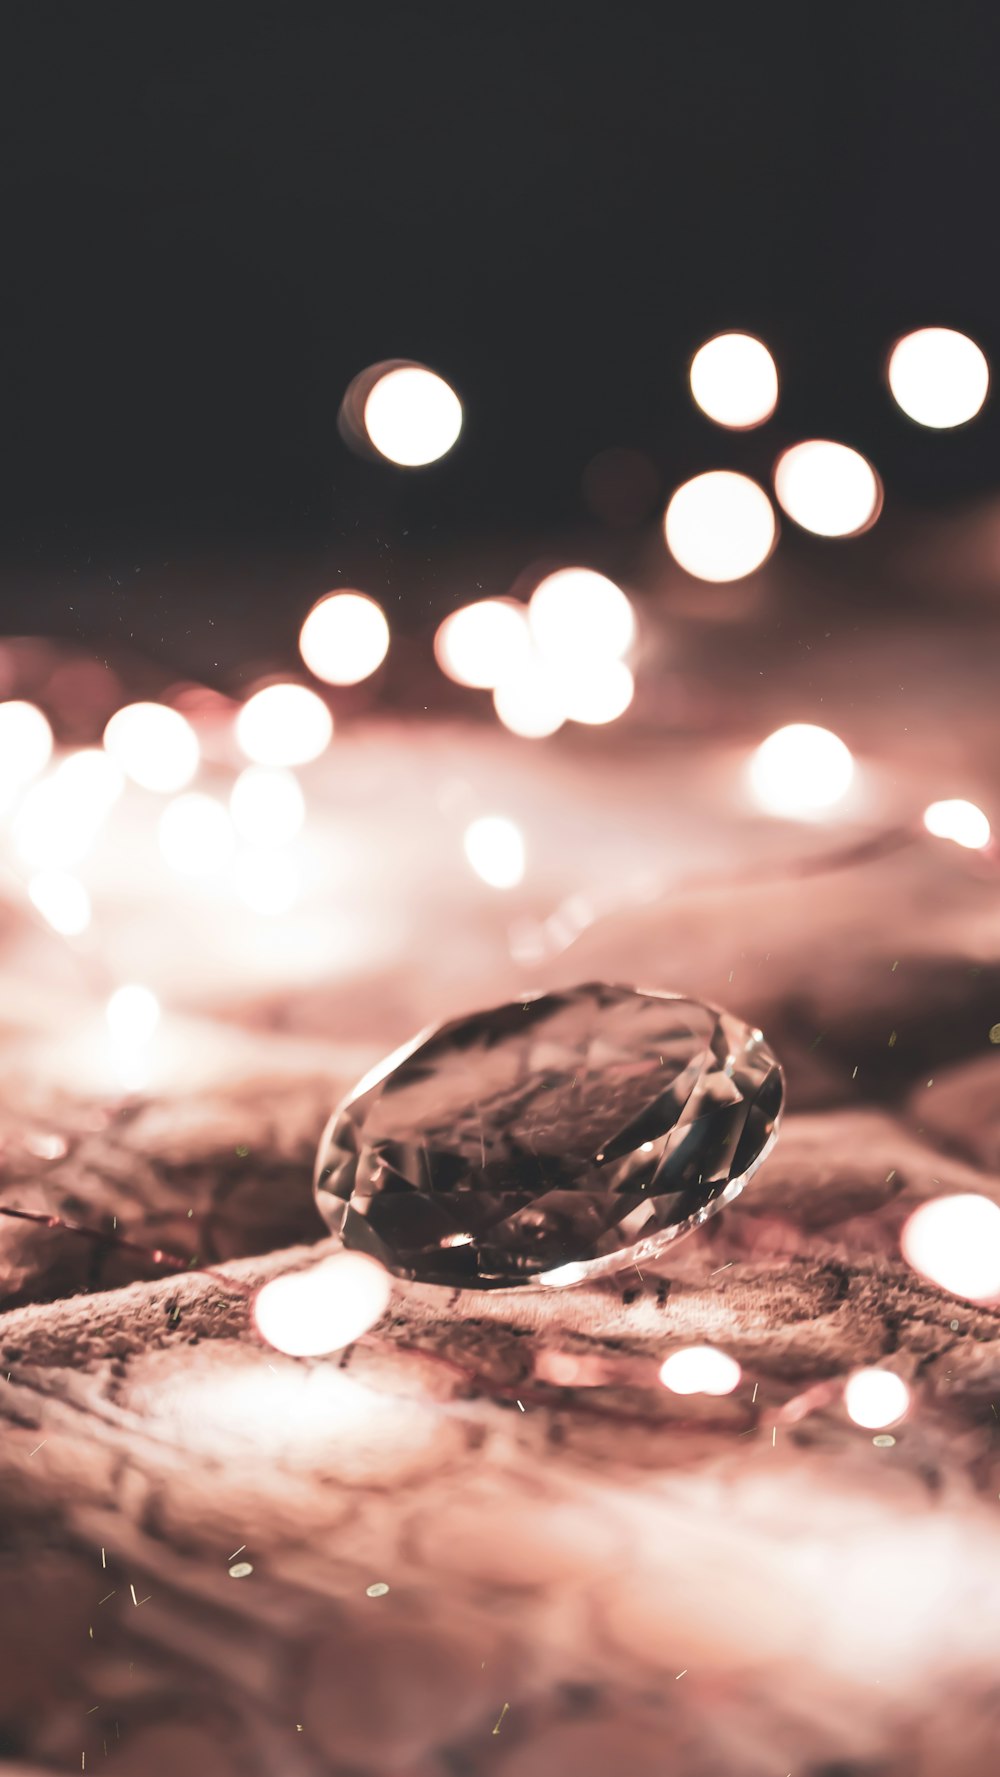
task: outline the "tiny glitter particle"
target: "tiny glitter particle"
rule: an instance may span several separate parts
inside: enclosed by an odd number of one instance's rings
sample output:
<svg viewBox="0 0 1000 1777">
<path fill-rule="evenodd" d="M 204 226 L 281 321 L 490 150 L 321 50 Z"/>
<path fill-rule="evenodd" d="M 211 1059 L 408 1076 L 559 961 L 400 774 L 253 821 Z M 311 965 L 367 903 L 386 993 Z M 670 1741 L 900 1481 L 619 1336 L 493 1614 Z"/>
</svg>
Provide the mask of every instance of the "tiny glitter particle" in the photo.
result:
<svg viewBox="0 0 1000 1777">
<path fill-rule="evenodd" d="M 108 1600 L 116 1595 L 114 1590 L 99 1601 L 99 1606 L 108 1601 Z"/>
<path fill-rule="evenodd" d="M 776 1447 L 776 1425 L 772 1429 L 772 1448 Z"/>
<path fill-rule="evenodd" d="M 229 1576 L 235 1579 L 240 1579 L 249 1576 L 253 1571 L 253 1567 L 251 1563 L 243 1561 L 236 1563 L 229 1568 Z"/>
<path fill-rule="evenodd" d="M 525 1410 L 523 1405 L 519 1398 L 516 1403 L 519 1408 L 523 1413 Z"/>
<path fill-rule="evenodd" d="M 138 1601 L 136 1597 L 134 1586 L 133 1584 L 130 1584 L 130 1590 L 133 1602 L 134 1605 L 138 1606 Z"/>
<path fill-rule="evenodd" d="M 1000 1044 L 1000 1023 L 996 1023 L 989 1029 L 989 1041 L 996 1045 Z"/>
<path fill-rule="evenodd" d="M 683 1669 L 683 1671 L 675 1675 L 675 1681 L 681 1678 L 686 1675 L 688 1669 Z"/>
<path fill-rule="evenodd" d="M 391 1590 L 386 1582 L 376 1582 L 366 1587 L 366 1594 L 368 1597 L 375 1598 L 384 1596 Z"/>
<path fill-rule="evenodd" d="M 38 1452 L 44 1445 L 47 1440 L 42 1440 L 42 1442 L 31 1451 L 28 1456 L 32 1456 Z"/>
<path fill-rule="evenodd" d="M 236 1146 L 235 1151 L 236 1155 L 240 1157 L 246 1157 L 249 1153 L 249 1147 L 243 1144 Z"/>
<path fill-rule="evenodd" d="M 897 1032 L 893 1029 L 888 1040 L 888 1046 L 891 1047 L 895 1046 L 897 1039 Z"/>
<path fill-rule="evenodd" d="M 950 1330 L 955 1331 L 959 1330 L 959 1323 L 956 1319 L 949 1322 L 949 1326 Z"/>
<path fill-rule="evenodd" d="M 106 1552 L 104 1547 L 102 1546 L 101 1552 L 102 1560 L 102 1568 L 106 1568 Z"/>
<path fill-rule="evenodd" d="M 500 1731 L 500 1727 L 504 1718 L 510 1707 L 509 1703 L 504 1703 L 500 1716 L 492 1731 L 493 1735 L 497 1735 Z"/>
<path fill-rule="evenodd" d="M 759 1383 L 755 1382 L 753 1390 L 752 1399 L 752 1403 L 756 1402 L 757 1390 L 758 1392 Z"/>
<path fill-rule="evenodd" d="M 241 1545 L 238 1549 L 232 1553 L 228 1559 L 231 1562 L 235 1560 L 237 1556 L 244 1552 L 246 1545 Z"/>
<path fill-rule="evenodd" d="M 896 1439 L 890 1434 L 886 1433 L 882 1433 L 875 1436 L 872 1441 L 874 1446 L 880 1448 L 887 1448 L 895 1445 Z"/>
</svg>

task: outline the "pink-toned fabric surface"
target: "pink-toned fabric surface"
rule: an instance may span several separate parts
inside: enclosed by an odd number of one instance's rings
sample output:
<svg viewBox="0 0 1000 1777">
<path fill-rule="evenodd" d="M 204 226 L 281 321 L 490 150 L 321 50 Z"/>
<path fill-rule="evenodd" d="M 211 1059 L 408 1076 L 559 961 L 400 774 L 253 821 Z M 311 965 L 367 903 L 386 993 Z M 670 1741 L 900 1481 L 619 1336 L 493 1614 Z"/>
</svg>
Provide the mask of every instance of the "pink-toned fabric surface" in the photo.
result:
<svg viewBox="0 0 1000 1777">
<path fill-rule="evenodd" d="M 187 1767 L 207 1777 L 475 1777 L 585 1776 L 993 1776 L 1000 1622 L 1000 1317 L 926 1285 L 901 1262 L 897 1234 L 910 1208 L 940 1191 L 974 1190 L 1000 1200 L 1000 1054 L 987 1037 L 1000 1015 L 1000 879 L 984 861 L 924 837 L 851 860 L 852 845 L 909 819 L 932 794 L 988 794 L 996 783 L 987 627 L 978 622 L 946 649 L 927 633 L 834 638 L 797 700 L 751 683 L 733 732 L 590 737 L 535 750 L 481 727 L 370 725 L 345 736 L 312 790 L 321 826 L 350 859 L 331 904 L 307 910 L 276 957 L 225 946 L 210 920 L 183 935 L 158 908 L 160 989 L 179 1034 L 176 1052 L 139 1092 L 114 1091 L 76 1042 L 95 983 L 12 908 L 2 957 L 7 1060 L 2 1096 L 3 1202 L 67 1215 L 192 1258 L 191 1275 L 164 1278 L 133 1255 L 25 1224 L 0 1222 L 5 1314 L 0 1319 L 0 1742 L 14 1771 L 97 1769 L 153 1777 Z M 251 1289 L 324 1237 L 309 1190 L 313 1149 L 333 1101 L 374 1059 L 432 1019 L 536 987 L 598 977 L 680 989 L 724 1004 L 761 1024 L 788 1069 L 789 1109 L 775 1154 L 740 1202 L 643 1275 L 545 1297 L 399 1295 L 383 1323 L 342 1359 L 297 1362 L 263 1348 L 249 1322 Z M 748 737 L 802 714 L 810 697 L 864 758 L 861 798 L 843 821 L 818 832 L 761 820 L 736 788 Z M 514 814 L 528 837 L 527 883 L 505 899 L 473 881 L 460 857 L 462 823 L 477 811 Z M 914 1408 L 887 1448 L 846 1420 L 839 1385 L 853 1366 L 886 1358 L 912 1384 Z M 676 1400 L 655 1385 L 656 1364 L 675 1343 L 717 1341 L 744 1366 L 741 1388 L 726 1400 Z M 101 961 L 115 971 L 126 946 L 122 920 L 100 937 Z M 718 665 L 720 685 L 750 669 L 749 646 Z M 968 667 L 964 701 L 941 686 Z M 230 1578 L 233 1552 L 254 1571 Z"/>
</svg>

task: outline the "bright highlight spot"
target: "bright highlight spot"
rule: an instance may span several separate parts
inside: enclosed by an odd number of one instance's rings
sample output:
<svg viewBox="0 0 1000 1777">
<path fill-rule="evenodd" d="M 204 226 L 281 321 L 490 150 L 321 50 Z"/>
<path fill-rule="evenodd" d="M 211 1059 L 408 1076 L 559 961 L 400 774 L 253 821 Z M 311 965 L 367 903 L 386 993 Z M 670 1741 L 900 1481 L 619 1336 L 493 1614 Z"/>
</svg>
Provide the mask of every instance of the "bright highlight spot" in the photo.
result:
<svg viewBox="0 0 1000 1777">
<path fill-rule="evenodd" d="M 926 427 L 941 429 L 952 428 L 970 421 L 982 408 L 989 388 L 990 374 L 987 358 L 975 342 L 963 334 L 950 329 L 931 327 L 906 335 L 893 347 L 888 366 L 889 387 L 898 405 L 911 419 Z"/>
<path fill-rule="evenodd" d="M 528 606 L 528 620 L 532 641 L 543 658 L 559 666 L 601 662 L 609 657 L 620 658 L 630 646 L 635 636 L 635 619 L 630 601 L 617 585 L 602 575 L 586 568 L 572 567 L 553 572 L 538 584 Z"/>
<path fill-rule="evenodd" d="M 223 869 L 234 849 L 235 837 L 228 813 L 222 805 L 209 796 L 196 792 L 177 797 L 165 809 L 159 822 L 159 844 L 164 859 L 177 874 L 193 877 L 209 876 Z"/>
<path fill-rule="evenodd" d="M 584 1280 L 587 1274 L 586 1266 L 578 1262 L 570 1262 L 540 1275 L 539 1282 L 548 1287 L 568 1287 L 576 1284 Z"/>
<path fill-rule="evenodd" d="M 85 885 L 75 876 L 59 870 L 43 870 L 32 877 L 27 885 L 30 899 L 40 914 L 55 931 L 66 936 L 78 936 L 89 926 L 91 918 L 91 901 Z"/>
<path fill-rule="evenodd" d="M 99 747 L 79 749 L 66 755 L 54 772 L 54 780 L 67 795 L 86 808 L 89 817 L 100 820 L 120 796 L 124 787 L 124 774 L 111 756 Z"/>
<path fill-rule="evenodd" d="M 288 912 L 299 898 L 301 891 L 301 873 L 297 861 L 286 853 L 270 851 L 246 852 L 236 862 L 235 885 L 238 896 L 252 911 L 265 916 L 272 917 Z"/>
<path fill-rule="evenodd" d="M 388 1272 L 373 1259 L 361 1253 L 341 1252 L 319 1262 L 308 1270 L 274 1278 L 259 1290 L 254 1307 L 254 1318 L 262 1338 L 276 1350 L 290 1356 L 320 1356 L 351 1344 L 378 1321 L 390 1300 L 391 1282 Z"/>
<path fill-rule="evenodd" d="M 302 827 L 305 817 L 305 799 L 298 781 L 290 771 L 250 765 L 237 778 L 230 794 L 230 811 L 235 828 L 242 837 L 257 845 L 281 845 L 290 840 Z"/>
<path fill-rule="evenodd" d="M 144 985 L 128 984 L 119 988 L 110 996 L 106 1009 L 106 1018 L 113 1040 L 121 1046 L 143 1046 L 151 1040 L 160 1019 L 160 1005 L 154 993 Z"/>
<path fill-rule="evenodd" d="M 709 471 L 683 484 L 674 494 L 665 512 L 664 527 L 668 549 L 680 566 L 696 578 L 715 583 L 736 581 L 758 569 L 771 553 L 777 534 L 775 515 L 768 496 L 758 484 L 746 476 L 730 471 Z"/>
<path fill-rule="evenodd" d="M 317 694 L 301 686 L 286 683 L 268 686 L 251 696 L 240 711 L 236 721 L 236 738 L 245 755 L 258 764 L 279 767 L 301 765 L 316 759 L 329 745 L 333 732 L 333 722 L 327 706 Z"/>
<path fill-rule="evenodd" d="M 200 750 L 194 730 L 180 713 L 158 703 L 134 703 L 118 711 L 107 724 L 103 738 L 104 746 L 111 758 L 132 781 L 149 790 L 166 793 L 183 788 L 193 777 L 199 765 Z"/>
<path fill-rule="evenodd" d="M 681 1395 L 700 1393 L 718 1396 L 726 1395 L 734 1391 L 741 1379 L 740 1365 L 727 1354 L 711 1346 L 693 1346 L 675 1351 L 663 1362 L 659 1372 L 659 1381 L 672 1392 Z"/>
<path fill-rule="evenodd" d="M 464 837 L 464 847 L 467 858 L 473 870 L 485 882 L 496 889 L 507 889 L 515 886 L 523 879 L 525 868 L 525 848 L 521 832 L 512 820 L 502 816 L 484 816 L 473 821 L 466 830 Z"/>
<path fill-rule="evenodd" d="M 590 725 L 601 725 L 617 720 L 631 704 L 634 693 L 634 680 L 631 671 L 622 661 L 611 659 L 599 665 L 593 664 L 557 675 L 559 693 L 567 719 Z"/>
<path fill-rule="evenodd" d="M 815 534 L 830 537 L 854 536 L 870 527 L 878 515 L 882 501 L 880 480 L 869 462 L 861 454 L 847 446 L 827 440 L 811 440 L 791 447 L 779 457 L 774 474 L 776 496 L 783 510 L 803 528 Z"/>
<path fill-rule="evenodd" d="M 299 637 L 299 648 L 304 663 L 315 676 L 327 684 L 352 685 L 361 682 L 375 672 L 387 654 L 390 636 L 388 623 L 381 608 L 374 599 L 353 590 L 328 594 L 315 605 L 302 624 Z"/>
<path fill-rule="evenodd" d="M 15 817 L 12 834 L 15 851 L 23 861 L 39 869 L 66 867 L 80 862 L 90 850 L 101 825 L 123 785 L 122 774 L 111 758 L 96 748 L 69 755 L 50 776 L 28 788 Z"/>
<path fill-rule="evenodd" d="M 472 688 L 493 689 L 503 680 L 510 677 L 530 651 L 525 608 L 512 600 L 488 599 L 463 607 L 447 616 L 437 629 L 434 645 L 436 659 L 442 671 L 455 682 Z"/>
<path fill-rule="evenodd" d="M 952 799 L 932 803 L 925 809 L 923 820 L 926 830 L 934 836 L 949 839 L 962 846 L 971 849 L 982 849 L 989 844 L 991 837 L 990 823 L 984 813 L 975 805 L 963 799 Z"/>
<path fill-rule="evenodd" d="M 390 370 L 377 381 L 368 396 L 364 407 L 364 422 L 370 441 L 381 455 L 400 466 L 421 466 L 438 460 L 453 447 L 461 430 L 463 415 L 461 402 L 445 380 L 423 366 L 407 365 Z"/>
<path fill-rule="evenodd" d="M 508 676 L 498 682 L 493 695 L 494 707 L 501 722 L 513 733 L 525 738 L 544 738 L 556 732 L 566 720 L 565 706 L 553 674 L 533 652 L 529 652 Z"/>
<path fill-rule="evenodd" d="M 690 385 L 694 401 L 709 418 L 728 428 L 745 429 L 760 425 L 770 417 L 776 407 L 778 396 L 778 376 L 773 357 L 761 341 L 747 334 L 731 332 L 717 336 L 702 346 L 693 359 L 690 372 Z"/>
<path fill-rule="evenodd" d="M 893 1372 L 873 1367 L 856 1371 L 847 1381 L 844 1392 L 845 1407 L 851 1420 L 860 1427 L 876 1430 L 895 1424 L 906 1415 L 910 1402 L 910 1392 L 904 1380 Z"/>
<path fill-rule="evenodd" d="M 913 1269 L 946 1291 L 974 1301 L 986 1301 L 1000 1297 L 1000 1208 L 989 1199 L 975 1193 L 935 1198 L 916 1209 L 905 1224 L 901 1236 L 902 1253 Z"/>
<path fill-rule="evenodd" d="M 836 735 L 820 727 L 809 724 L 791 724 L 775 732 L 760 745 L 752 756 L 749 769 L 751 785 L 761 807 L 771 814 L 790 817 L 806 817 L 828 809 L 845 795 L 852 781 L 855 766 L 849 749 Z"/>
<path fill-rule="evenodd" d="M 51 755 L 53 743 L 52 729 L 42 711 L 30 703 L 18 700 L 0 702 L 0 799 L 7 801 L 24 785 L 28 783 L 43 770 Z"/>
</svg>

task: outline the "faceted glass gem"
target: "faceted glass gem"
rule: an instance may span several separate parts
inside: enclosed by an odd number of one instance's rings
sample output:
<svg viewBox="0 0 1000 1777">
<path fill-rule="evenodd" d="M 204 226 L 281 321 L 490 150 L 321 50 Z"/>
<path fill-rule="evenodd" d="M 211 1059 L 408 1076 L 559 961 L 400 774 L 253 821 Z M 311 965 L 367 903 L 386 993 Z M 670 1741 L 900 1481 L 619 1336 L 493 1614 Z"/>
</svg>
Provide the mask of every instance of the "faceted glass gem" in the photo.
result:
<svg viewBox="0 0 1000 1777">
<path fill-rule="evenodd" d="M 653 1256 L 739 1194 L 775 1141 L 783 1096 L 782 1070 L 759 1032 L 724 1012 L 677 995 L 592 983 L 568 991 L 541 994 L 446 1023 L 415 1038 L 365 1078 L 335 1112 L 321 1142 L 316 1171 L 317 1199 L 322 1215 L 348 1248 L 365 1251 L 403 1278 L 437 1285 L 482 1288 L 576 1282 Z"/>
</svg>

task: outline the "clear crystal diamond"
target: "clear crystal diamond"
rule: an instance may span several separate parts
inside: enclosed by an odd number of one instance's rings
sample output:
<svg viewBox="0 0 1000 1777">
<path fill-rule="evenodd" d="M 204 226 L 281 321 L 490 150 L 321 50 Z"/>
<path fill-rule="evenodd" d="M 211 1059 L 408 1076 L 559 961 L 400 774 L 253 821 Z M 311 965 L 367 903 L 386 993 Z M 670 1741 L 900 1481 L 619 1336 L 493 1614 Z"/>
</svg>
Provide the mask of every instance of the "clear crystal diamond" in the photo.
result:
<svg viewBox="0 0 1000 1777">
<path fill-rule="evenodd" d="M 783 1093 L 781 1069 L 758 1031 L 723 1012 L 680 996 L 589 983 L 566 992 L 539 995 L 444 1024 L 391 1055 L 334 1113 L 317 1160 L 317 1199 L 324 1217 L 346 1246 L 371 1253 L 397 1275 L 434 1284 L 486 1288 L 577 1280 L 651 1257 L 739 1193 L 775 1140 Z"/>
</svg>

